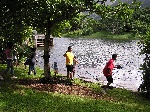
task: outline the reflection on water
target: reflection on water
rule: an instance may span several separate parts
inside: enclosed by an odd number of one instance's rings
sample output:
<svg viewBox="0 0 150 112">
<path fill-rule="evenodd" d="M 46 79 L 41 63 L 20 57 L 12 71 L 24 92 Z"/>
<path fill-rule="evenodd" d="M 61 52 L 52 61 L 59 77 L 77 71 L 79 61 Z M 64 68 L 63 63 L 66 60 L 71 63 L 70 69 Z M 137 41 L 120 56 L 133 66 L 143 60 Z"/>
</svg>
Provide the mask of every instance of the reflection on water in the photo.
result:
<svg viewBox="0 0 150 112">
<path fill-rule="evenodd" d="M 53 67 L 53 63 L 57 61 L 58 65 L 59 73 L 64 74 L 66 74 L 65 59 L 63 56 L 67 49 L 67 47 L 71 45 L 73 49 L 73 52 L 80 64 L 76 66 L 76 73 L 75 77 L 76 77 L 95 82 L 100 82 L 104 84 L 108 83 L 102 73 L 102 69 L 103 69 L 106 63 L 111 57 L 112 53 L 116 53 L 118 54 L 118 58 L 117 59 L 116 64 L 120 64 L 124 68 L 122 69 L 115 69 L 113 72 L 114 83 L 111 85 L 118 87 L 125 88 L 131 90 L 137 90 L 137 89 L 141 83 L 141 78 L 142 74 L 140 70 L 139 71 L 140 66 L 143 62 L 143 56 L 139 55 L 140 50 L 138 46 L 137 45 L 137 41 L 123 42 L 115 42 L 107 41 L 99 39 L 81 39 L 61 38 L 54 38 L 54 47 L 51 48 L 50 55 L 50 64 L 52 69 Z M 43 68 L 43 58 L 41 57 L 44 53 L 43 48 L 38 48 L 37 50 L 37 54 L 39 58 L 38 66 L 42 68 Z"/>
</svg>

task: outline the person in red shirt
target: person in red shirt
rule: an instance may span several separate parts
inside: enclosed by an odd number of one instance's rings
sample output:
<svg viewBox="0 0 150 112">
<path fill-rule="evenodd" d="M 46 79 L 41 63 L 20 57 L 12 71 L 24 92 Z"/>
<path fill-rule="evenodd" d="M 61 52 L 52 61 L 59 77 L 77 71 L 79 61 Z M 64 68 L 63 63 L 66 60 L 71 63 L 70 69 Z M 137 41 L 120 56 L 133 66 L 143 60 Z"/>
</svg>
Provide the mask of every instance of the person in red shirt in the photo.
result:
<svg viewBox="0 0 150 112">
<path fill-rule="evenodd" d="M 104 90 L 109 87 L 110 84 L 113 83 L 112 72 L 113 68 L 115 68 L 114 61 L 116 60 L 117 56 L 117 54 L 113 54 L 112 57 L 113 58 L 109 60 L 106 64 L 103 70 L 103 73 L 106 78 L 108 82 L 107 84 L 104 88 Z"/>
<path fill-rule="evenodd" d="M 6 59 L 7 67 L 5 71 L 0 75 L 0 79 L 3 80 L 3 76 L 10 70 L 8 69 L 11 69 L 10 74 L 11 72 L 12 78 L 16 78 L 18 77 L 14 76 L 14 72 L 13 59 L 13 51 L 14 53 L 13 48 L 13 44 L 10 42 L 8 42 L 7 45 L 7 47 L 5 51 L 4 52 Z"/>
</svg>

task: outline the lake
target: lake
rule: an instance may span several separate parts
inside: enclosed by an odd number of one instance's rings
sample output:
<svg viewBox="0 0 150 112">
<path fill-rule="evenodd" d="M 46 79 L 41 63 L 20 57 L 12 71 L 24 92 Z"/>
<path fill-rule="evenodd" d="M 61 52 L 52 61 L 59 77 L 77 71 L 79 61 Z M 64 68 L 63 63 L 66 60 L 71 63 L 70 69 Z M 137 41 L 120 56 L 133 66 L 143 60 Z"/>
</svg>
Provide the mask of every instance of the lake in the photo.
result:
<svg viewBox="0 0 150 112">
<path fill-rule="evenodd" d="M 52 70 L 53 68 L 53 63 L 56 62 L 58 63 L 58 69 L 60 74 L 66 75 L 66 71 L 65 58 L 63 55 L 66 51 L 68 47 L 68 46 L 72 46 L 73 52 L 75 56 L 76 56 L 79 63 L 81 63 L 76 66 L 76 73 L 75 77 L 94 82 L 99 82 L 103 84 L 107 83 L 106 79 L 103 75 L 102 71 L 104 67 L 107 62 L 111 57 L 111 55 L 115 53 L 118 54 L 117 60 L 116 60 L 115 64 L 119 64 L 124 68 L 120 69 L 114 69 L 113 72 L 114 83 L 110 85 L 121 88 L 124 88 L 130 90 L 137 91 L 137 90 L 139 86 L 142 82 L 142 72 L 139 68 L 141 63 L 142 65 L 144 57 L 138 53 L 142 50 L 138 47 L 137 41 L 138 42 L 137 40 L 127 41 L 123 42 L 119 42 L 101 39 L 95 39 L 75 38 L 54 38 L 54 45 L 55 46 L 51 47 L 50 54 L 50 65 Z M 42 46 L 41 48 L 37 48 L 37 54 L 39 61 L 37 64 L 40 68 L 44 67 L 43 61 L 44 62 L 42 57 L 44 53 Z"/>
</svg>

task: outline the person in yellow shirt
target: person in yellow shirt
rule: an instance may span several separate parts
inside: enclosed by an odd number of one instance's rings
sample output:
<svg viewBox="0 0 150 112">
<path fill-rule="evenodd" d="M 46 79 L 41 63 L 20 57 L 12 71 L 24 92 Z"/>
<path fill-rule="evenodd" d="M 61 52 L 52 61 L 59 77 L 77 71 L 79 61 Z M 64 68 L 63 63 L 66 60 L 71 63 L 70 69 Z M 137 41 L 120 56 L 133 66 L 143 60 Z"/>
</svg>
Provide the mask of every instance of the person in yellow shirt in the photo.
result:
<svg viewBox="0 0 150 112">
<path fill-rule="evenodd" d="M 68 78 L 72 79 L 73 67 L 73 62 L 74 60 L 77 64 L 78 62 L 74 57 L 74 53 L 73 55 L 71 46 L 69 46 L 67 51 L 66 52 L 63 56 L 66 57 L 66 61 L 67 73 L 67 79 L 70 79 Z"/>
</svg>

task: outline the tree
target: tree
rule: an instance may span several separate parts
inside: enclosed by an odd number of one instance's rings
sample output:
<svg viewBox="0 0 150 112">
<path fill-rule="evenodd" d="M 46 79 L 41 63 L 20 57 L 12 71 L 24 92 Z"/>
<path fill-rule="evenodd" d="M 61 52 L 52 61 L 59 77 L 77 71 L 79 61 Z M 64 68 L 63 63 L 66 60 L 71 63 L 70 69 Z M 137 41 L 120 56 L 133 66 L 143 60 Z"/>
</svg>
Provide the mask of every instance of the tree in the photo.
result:
<svg viewBox="0 0 150 112">
<path fill-rule="evenodd" d="M 141 66 L 142 73 L 143 75 L 142 79 L 143 79 L 142 83 L 139 88 L 139 92 L 140 90 L 144 95 L 146 97 L 149 99 L 150 99 L 150 73 L 149 75 L 150 71 L 150 18 L 149 20 L 150 16 L 150 8 L 148 7 L 144 8 L 142 8 L 141 10 L 134 14 L 135 21 L 134 24 L 134 28 L 138 33 L 141 37 L 141 39 L 140 46 L 142 50 L 141 51 L 141 55 L 142 53 L 145 57 L 144 56 L 144 61 L 142 65 Z"/>
<path fill-rule="evenodd" d="M 41 32 L 45 34 L 44 49 L 44 57 L 43 55 L 44 61 L 44 74 L 46 78 L 50 78 L 49 58 L 49 41 L 50 35 L 52 35 L 57 34 L 54 32 L 59 32 L 56 30 L 60 30 L 57 28 L 61 28 L 57 25 L 60 25 L 63 21 L 67 20 L 71 20 L 74 17 L 81 12 L 86 11 L 94 11 L 97 6 L 106 2 L 108 0 L 12 0 L 4 0 L 6 1 L 2 1 L 0 5 L 1 5 L 2 14 L 0 20 L 3 21 L 3 25 L 9 27 L 7 26 L 10 22 L 12 25 L 13 21 L 13 20 L 18 22 L 19 25 L 15 24 L 17 26 L 31 26 Z M 110 0 L 112 1 L 114 0 Z"/>
<path fill-rule="evenodd" d="M 20 8 L 21 7 L 19 3 L 18 5 L 18 0 L 10 1 L 12 0 L 1 0 L 0 4 L 1 8 L 0 6 L 1 13 L 0 14 L 1 14 L 0 19 L 0 26 L 1 24 L 0 29 L 1 34 L 0 36 L 6 41 L 15 41 L 15 43 L 20 43 L 24 40 L 25 40 L 30 37 L 31 33 L 32 33 L 31 29 L 33 29 L 29 26 L 25 25 L 23 21 L 22 22 L 21 12 L 18 11 Z"/>
<path fill-rule="evenodd" d="M 144 40 L 142 46 L 143 44 L 142 54 L 145 54 L 144 62 L 141 67 L 142 67 L 143 73 L 143 81 L 139 88 L 140 90 L 141 88 L 142 93 L 146 93 L 145 96 L 146 97 L 149 99 L 150 99 L 150 25 L 147 31 L 147 36 L 145 36 L 143 40 Z"/>
<path fill-rule="evenodd" d="M 87 13 L 85 14 L 86 13 L 81 13 L 79 14 L 75 17 L 71 19 L 73 20 L 68 21 L 68 24 L 70 24 L 63 29 L 65 29 L 63 33 L 66 35 L 72 36 L 70 35 L 76 36 L 74 35 L 78 36 L 82 36 L 91 34 L 97 31 L 98 31 L 98 27 L 97 22 L 93 17 L 93 16 Z"/>
<path fill-rule="evenodd" d="M 25 41 L 27 38 L 31 38 L 32 32 L 32 27 L 28 26 L 22 21 L 21 12 L 18 11 L 21 7 L 19 3 L 17 2 L 19 1 L 13 0 L 14 1 L 6 0 L 1 0 L 0 5 L 0 11 L 1 9 L 0 17 L 0 33 L 1 31 L 0 35 L 1 49 L 3 51 L 5 49 L 7 41 L 8 42 L 14 42 L 12 43 L 18 46 L 18 49 L 24 40 Z M 21 59 L 22 55 L 23 57 L 23 54 L 21 50 L 19 50 L 19 59 Z M 0 52 L 1 57 L 3 54 L 3 52 Z"/>
<path fill-rule="evenodd" d="M 98 9 L 103 11 L 101 12 L 102 11 L 97 11 L 97 14 L 102 18 L 99 21 L 100 24 L 102 24 L 101 27 L 105 30 L 109 31 L 113 33 L 117 33 L 126 31 L 130 31 L 132 28 L 132 21 L 134 21 L 133 18 L 133 13 L 137 10 L 139 9 L 141 3 L 135 1 L 130 4 L 125 3 L 121 2 L 120 2 L 115 6 L 100 7 L 100 8 Z M 105 9 L 103 10 L 101 9 Z"/>
</svg>

